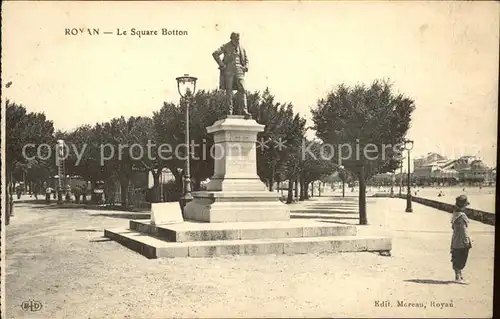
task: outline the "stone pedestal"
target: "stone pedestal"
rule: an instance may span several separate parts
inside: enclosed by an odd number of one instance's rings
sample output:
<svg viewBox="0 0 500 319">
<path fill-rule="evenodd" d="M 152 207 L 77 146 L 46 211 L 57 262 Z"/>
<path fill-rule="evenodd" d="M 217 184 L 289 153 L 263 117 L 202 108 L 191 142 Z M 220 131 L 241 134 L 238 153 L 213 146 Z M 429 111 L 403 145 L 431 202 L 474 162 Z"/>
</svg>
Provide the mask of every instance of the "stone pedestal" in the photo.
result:
<svg viewBox="0 0 500 319">
<path fill-rule="evenodd" d="M 214 147 L 211 156 L 215 157 L 214 174 L 207 186 L 207 191 L 192 192 L 194 199 L 186 205 L 184 217 L 190 220 L 208 222 L 246 222 L 269 221 L 287 221 L 291 218 L 289 208 L 279 200 L 280 194 L 273 192 L 269 192 L 264 184 L 257 175 L 256 150 L 257 134 L 264 130 L 264 125 L 259 124 L 254 120 L 248 120 L 241 116 L 228 116 L 228 118 L 217 121 L 211 126 L 207 128 L 208 132 L 214 134 Z"/>
</svg>

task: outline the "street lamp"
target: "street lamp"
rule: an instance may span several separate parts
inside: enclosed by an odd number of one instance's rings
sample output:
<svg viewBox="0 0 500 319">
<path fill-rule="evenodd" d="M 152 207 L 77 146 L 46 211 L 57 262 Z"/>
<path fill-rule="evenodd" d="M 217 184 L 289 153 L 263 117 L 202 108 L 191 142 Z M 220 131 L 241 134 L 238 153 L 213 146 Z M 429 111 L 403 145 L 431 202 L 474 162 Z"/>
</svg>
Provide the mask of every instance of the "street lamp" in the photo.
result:
<svg viewBox="0 0 500 319">
<path fill-rule="evenodd" d="M 392 172 L 391 181 L 390 196 L 391 198 L 394 197 L 394 192 L 395 176 L 395 171 Z"/>
<path fill-rule="evenodd" d="M 184 213 L 184 209 L 187 203 L 193 199 L 191 192 L 190 167 L 190 153 L 189 122 L 189 101 L 186 101 L 186 140 L 186 158 L 184 174 L 184 194 L 181 200 L 181 205 L 183 214 Z M 182 99 L 186 99 L 191 96 L 195 94 L 196 88 L 196 84 L 197 78 L 195 77 L 189 76 L 189 74 L 184 74 L 184 76 L 178 77 L 176 79 L 177 81 L 178 91 Z"/>
<path fill-rule="evenodd" d="M 58 140 L 57 141 L 57 148 L 56 152 L 58 153 L 57 159 L 58 159 L 57 165 L 58 173 L 58 177 L 57 198 L 57 203 L 60 204 L 63 202 L 63 192 L 66 182 L 65 176 L 66 176 L 64 168 L 64 141 L 60 139 Z"/>
<path fill-rule="evenodd" d="M 8 188 L 6 188 L 8 196 L 6 198 L 7 205 L 6 212 L 6 220 L 5 222 L 7 226 L 10 222 L 10 216 L 14 216 L 13 211 L 13 190 L 14 192 L 13 185 L 13 178 L 12 171 L 9 170 L 9 175 L 10 175 L 8 179 L 9 181 L 6 186 Z M 5 84 L 6 89 L 10 88 L 13 83 L 14 82 L 10 81 Z M 6 109 L 8 105 L 7 102 L 8 99 L 6 99 L 5 103 L 5 107 Z"/>
<path fill-rule="evenodd" d="M 412 204 L 411 189 L 410 190 L 411 184 L 410 163 L 410 152 L 413 147 L 413 143 L 415 143 L 411 140 L 406 139 L 402 142 L 404 142 L 404 149 L 407 150 L 408 154 L 408 174 L 407 179 L 408 177 L 407 184 L 407 204 L 405 212 L 413 212 L 412 208 Z"/>
<path fill-rule="evenodd" d="M 399 186 L 399 196 L 401 199 L 402 195 L 403 177 L 403 162 L 405 158 L 403 155 L 404 149 L 404 145 L 400 145 L 402 144 L 398 145 L 398 151 L 401 157 L 400 158 L 400 163 L 399 161 L 400 167 Z"/>
<path fill-rule="evenodd" d="M 401 160 L 399 183 L 399 197 L 402 197 L 402 193 L 403 177 L 403 161 L 405 158 L 406 157 L 402 157 Z"/>
</svg>

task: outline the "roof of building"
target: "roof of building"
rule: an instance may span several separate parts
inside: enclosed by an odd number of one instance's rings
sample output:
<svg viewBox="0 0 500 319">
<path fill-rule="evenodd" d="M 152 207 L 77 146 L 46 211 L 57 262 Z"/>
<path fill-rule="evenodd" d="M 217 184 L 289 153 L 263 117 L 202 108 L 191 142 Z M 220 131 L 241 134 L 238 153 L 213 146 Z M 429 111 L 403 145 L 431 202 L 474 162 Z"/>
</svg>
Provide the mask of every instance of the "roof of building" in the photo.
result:
<svg viewBox="0 0 500 319">
<path fill-rule="evenodd" d="M 429 163 L 422 165 L 422 167 L 430 167 L 435 166 L 442 167 L 446 167 L 455 162 L 455 160 L 451 160 L 445 159 L 444 160 L 440 160 Z"/>
<path fill-rule="evenodd" d="M 425 155 L 415 159 L 418 160 L 429 160 L 429 159 L 437 157 L 437 158 L 446 159 L 446 157 L 434 152 L 430 152 Z"/>
</svg>

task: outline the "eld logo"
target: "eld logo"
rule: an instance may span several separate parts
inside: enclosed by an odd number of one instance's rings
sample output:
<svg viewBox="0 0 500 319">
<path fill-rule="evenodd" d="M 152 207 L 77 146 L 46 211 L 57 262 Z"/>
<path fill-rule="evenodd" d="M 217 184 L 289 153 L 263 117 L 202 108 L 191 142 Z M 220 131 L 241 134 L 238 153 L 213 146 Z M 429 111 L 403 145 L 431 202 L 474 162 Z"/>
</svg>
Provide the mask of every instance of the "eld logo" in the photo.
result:
<svg viewBox="0 0 500 319">
<path fill-rule="evenodd" d="M 27 300 L 29 301 L 25 301 L 21 304 L 21 308 L 25 311 L 33 312 L 37 312 L 41 310 L 42 309 L 42 305 L 39 301 L 31 300 Z"/>
</svg>

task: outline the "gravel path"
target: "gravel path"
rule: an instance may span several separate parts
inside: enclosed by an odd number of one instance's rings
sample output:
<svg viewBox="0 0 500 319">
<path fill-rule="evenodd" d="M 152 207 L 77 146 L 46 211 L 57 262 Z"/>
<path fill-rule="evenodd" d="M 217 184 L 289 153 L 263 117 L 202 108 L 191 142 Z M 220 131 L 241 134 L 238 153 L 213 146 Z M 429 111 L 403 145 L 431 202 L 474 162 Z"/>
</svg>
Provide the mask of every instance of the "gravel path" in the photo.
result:
<svg viewBox="0 0 500 319">
<path fill-rule="evenodd" d="M 212 258 L 183 258 L 150 260 L 102 237 L 104 228 L 125 227 L 129 220 L 100 216 L 90 216 L 96 212 L 85 210 L 49 209 L 24 203 L 16 203 L 16 213 L 7 229 L 7 318 L 158 318 L 181 317 L 433 317 L 492 317 L 494 227 L 471 221 L 470 230 L 474 245 L 465 273 L 470 285 L 462 285 L 449 282 L 453 277 L 448 249 L 450 237 L 449 214 L 414 203 L 414 214 L 404 213 L 405 201 L 400 199 L 378 198 L 369 200 L 368 209 L 371 226 L 359 228 L 361 234 L 383 233 L 393 237 L 392 258 L 369 253 L 245 256 L 235 256 Z M 293 206 L 295 211 L 317 205 L 327 209 L 334 199 L 323 197 Z M 42 311 L 34 313 L 24 312 L 19 305 L 30 298 L 43 303 Z M 424 304 L 425 308 L 396 306 L 398 301 Z M 390 301 L 391 307 L 376 307 L 376 301 Z M 432 303 L 452 303 L 452 307 L 433 307 Z"/>
</svg>

